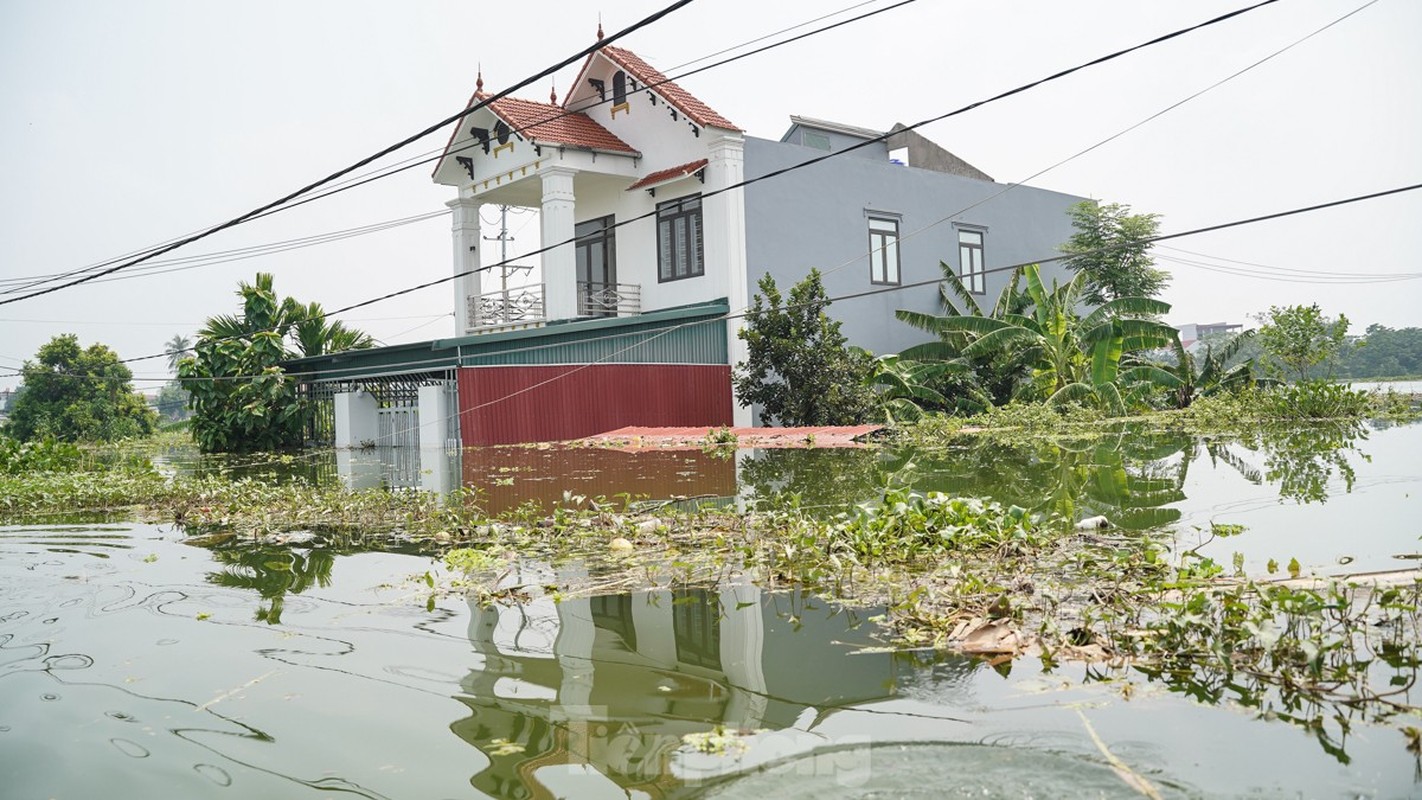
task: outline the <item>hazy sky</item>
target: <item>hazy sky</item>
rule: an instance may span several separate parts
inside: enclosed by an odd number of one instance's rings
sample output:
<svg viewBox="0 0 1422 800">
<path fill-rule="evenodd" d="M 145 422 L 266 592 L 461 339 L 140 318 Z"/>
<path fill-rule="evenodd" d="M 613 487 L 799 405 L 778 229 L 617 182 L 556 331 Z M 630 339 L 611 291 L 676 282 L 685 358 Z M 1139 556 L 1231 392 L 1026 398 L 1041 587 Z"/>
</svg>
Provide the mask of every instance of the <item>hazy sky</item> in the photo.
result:
<svg viewBox="0 0 1422 800">
<path fill-rule="evenodd" d="M 548 0 L 542 3 L 156 0 L 0 0 L 0 281 L 77 269 L 226 220 L 333 171 L 458 110 L 471 93 L 479 63 L 488 89 L 502 88 L 591 43 L 597 24 L 597 4 Z M 1378 0 L 1349 19 L 1171 112 L 1029 183 L 1161 213 L 1164 232 L 1175 231 L 1422 182 L 1422 1 Z M 919 121 L 1086 60 L 1248 4 L 1241 0 L 1029 0 L 994 2 L 921 0 L 878 17 L 688 78 L 681 84 L 753 135 L 778 140 L 794 113 L 875 128 Z M 9 372 L 57 332 L 111 345 L 125 358 L 155 353 L 175 334 L 191 335 L 208 315 L 236 311 L 235 284 L 258 270 L 275 272 L 277 292 L 335 308 L 451 272 L 448 222 L 442 217 L 343 241 L 217 265 L 82 286 L 0 307 L 0 369 Z M 1422 191 L 1171 243 L 1156 254 L 1198 263 L 1159 262 L 1173 273 L 1171 323 L 1244 320 L 1271 305 L 1318 302 L 1328 314 L 1347 313 L 1357 334 L 1374 321 L 1394 327 L 1422 325 L 1422 280 L 1306 283 L 1302 272 L 1393 275 L 1422 273 Z M 1124 129 L 1366 4 L 1366 0 L 1284 0 L 1247 15 L 924 129 L 923 133 L 1003 182 L 1021 180 Z M 209 238 L 167 257 L 182 257 L 292 240 L 443 210 L 451 190 L 429 182 L 430 166 L 421 167 Z M 683 63 L 855 4 L 840 2 L 701 0 L 620 42 L 674 77 Z M 451 335 L 451 290 L 445 285 L 350 313 L 351 322 L 389 343 Z M 607 30 L 620 29 L 664 4 L 647 0 L 623 0 L 600 9 Z M 537 226 L 529 213 L 513 219 L 515 253 L 537 248 Z M 167 378 L 166 364 L 159 359 L 132 365 L 139 378 Z M 443 132 L 403 151 L 409 157 L 443 147 Z M 1197 264 L 1267 272 L 1269 279 L 1213 271 Z M 545 100 L 547 83 L 518 94 Z M 577 67 L 556 76 L 560 96 Z M 892 3 L 861 2 L 855 14 Z"/>
</svg>

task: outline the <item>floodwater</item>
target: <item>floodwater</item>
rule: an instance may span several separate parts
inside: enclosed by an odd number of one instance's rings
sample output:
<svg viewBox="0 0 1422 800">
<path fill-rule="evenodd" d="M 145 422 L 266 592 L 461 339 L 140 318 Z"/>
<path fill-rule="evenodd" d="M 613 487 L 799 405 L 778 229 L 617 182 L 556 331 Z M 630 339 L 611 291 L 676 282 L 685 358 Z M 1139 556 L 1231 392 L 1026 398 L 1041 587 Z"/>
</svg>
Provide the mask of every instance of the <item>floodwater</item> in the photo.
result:
<svg viewBox="0 0 1422 800">
<path fill-rule="evenodd" d="M 1123 765 L 1165 797 L 1405 797 L 1418 793 L 1414 760 L 1396 729 L 1356 726 L 1342 744 L 1345 760 L 1326 754 L 1308 731 L 1231 708 L 1198 705 L 1139 678 L 1129 701 L 1117 684 L 1094 684 L 1078 666 L 1043 674 L 1032 662 L 1020 662 L 1006 675 L 969 658 L 926 652 L 890 653 L 878 647 L 873 618 L 881 609 L 848 610 L 803 594 L 765 592 L 754 586 L 657 591 L 484 607 L 446 596 L 429 601 L 421 576 L 434 564 L 414 555 L 330 551 L 314 545 L 248 554 L 185 545 L 171 528 L 116 524 L 102 528 L 8 527 L 0 534 L 0 782 L 7 798 L 302 797 L 330 793 L 367 798 L 699 797 L 1139 797 L 1112 765 Z M 695 736 L 721 735 L 717 753 L 698 752 Z"/>
<path fill-rule="evenodd" d="M 1076 664 L 1046 672 L 1030 658 L 1003 666 L 939 652 L 888 652 L 877 637 L 876 609 L 846 609 L 805 594 L 767 592 L 751 584 L 555 599 L 535 593 L 525 603 L 485 606 L 430 593 L 423 576 L 441 567 L 421 555 L 343 550 L 312 540 L 284 547 L 198 547 L 170 527 L 113 524 L 0 527 L 0 791 L 5 798 L 300 797 L 332 793 L 371 798 L 720 797 L 1141 797 L 1143 781 L 1164 797 L 1413 797 L 1422 795 L 1422 774 L 1398 727 L 1355 721 L 1343 732 L 1334 718 L 1353 719 L 1347 707 L 1313 709 L 1326 724 L 1313 730 L 1228 703 L 1200 704 L 1169 684 L 1128 672 L 1131 692 Z M 1072 443 L 955 444 L 952 448 L 621 453 L 523 448 L 471 454 L 432 467 L 407 454 L 367 452 L 281 470 L 266 463 L 168 460 L 169 468 L 242 472 L 271 480 L 341 480 L 353 485 L 419 486 L 436 473 L 449 484 L 470 483 L 501 503 L 558 502 L 566 493 L 751 504 L 794 495 L 803 507 L 827 515 L 894 485 L 975 495 L 1077 518 L 1102 514 L 1127 531 L 1164 527 L 1225 565 L 1239 551 L 1252 574 L 1296 557 L 1305 571 L 1336 574 L 1410 568 L 1422 552 L 1422 426 L 1359 425 L 1209 439 L 1134 430 Z M 539 585 L 577 577 L 577 567 L 526 562 L 506 582 Z M 1211 524 L 1243 525 L 1238 535 L 1210 539 Z"/>
</svg>

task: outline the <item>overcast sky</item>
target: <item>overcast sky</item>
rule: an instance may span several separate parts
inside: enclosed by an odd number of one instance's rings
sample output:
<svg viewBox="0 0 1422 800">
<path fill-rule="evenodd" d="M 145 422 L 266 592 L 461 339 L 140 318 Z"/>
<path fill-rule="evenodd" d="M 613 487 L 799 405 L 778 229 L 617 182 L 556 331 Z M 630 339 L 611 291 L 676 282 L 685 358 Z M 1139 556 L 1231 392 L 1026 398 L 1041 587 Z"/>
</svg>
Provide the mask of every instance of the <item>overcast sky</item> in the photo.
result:
<svg viewBox="0 0 1422 800">
<path fill-rule="evenodd" d="M 588 45 L 597 29 L 597 4 L 554 0 L 537 3 L 314 1 L 0 0 L 0 281 L 85 267 L 226 220 L 338 169 L 459 110 L 472 91 L 479 63 L 488 89 L 502 88 Z M 1124 136 L 1028 182 L 1161 214 L 1163 231 L 1171 232 L 1422 182 L 1422 1 L 1378 0 L 1342 23 Z M 921 0 L 875 18 L 687 78 L 682 85 L 754 136 L 779 139 L 793 113 L 879 129 L 919 121 L 1131 44 L 1248 4 L 1242 0 L 1030 0 L 995 2 Z M 106 343 L 128 358 L 162 351 L 165 340 L 196 331 L 208 315 L 236 311 L 235 285 L 258 270 L 274 272 L 278 292 L 335 308 L 451 272 L 448 222 L 442 217 L 343 241 L 230 263 L 86 285 L 0 307 L 0 370 L 10 371 L 58 332 Z M 925 134 L 1002 182 L 1019 181 L 1142 120 L 1366 4 L 1366 0 L 1284 0 L 1244 16 L 923 129 Z M 1346 313 L 1358 334 L 1371 322 L 1397 327 L 1422 325 L 1422 280 L 1303 283 L 1304 271 L 1395 276 L 1422 272 L 1422 191 L 1176 242 L 1156 255 L 1267 273 L 1263 280 L 1169 260 L 1171 322 L 1239 321 L 1272 305 L 1318 302 L 1328 314 Z M 453 194 L 422 167 L 215 236 L 170 255 L 181 257 L 296 239 L 439 211 Z M 856 4 L 856 0 L 700 0 L 619 43 L 675 77 L 677 65 Z M 388 344 L 451 335 L 452 290 L 445 285 L 355 311 L 346 317 Z M 601 9 L 605 29 L 616 31 L 665 4 L 657 0 L 620 0 Z M 537 248 L 537 226 L 529 213 L 512 219 L 515 253 Z M 133 365 L 141 389 L 151 390 L 168 371 L 159 359 Z M 440 149 L 448 135 L 441 132 L 402 152 L 408 157 Z M 555 79 L 560 95 L 577 70 L 570 66 Z M 546 100 L 546 82 L 519 95 Z M 880 0 L 843 15 L 891 5 Z"/>
</svg>

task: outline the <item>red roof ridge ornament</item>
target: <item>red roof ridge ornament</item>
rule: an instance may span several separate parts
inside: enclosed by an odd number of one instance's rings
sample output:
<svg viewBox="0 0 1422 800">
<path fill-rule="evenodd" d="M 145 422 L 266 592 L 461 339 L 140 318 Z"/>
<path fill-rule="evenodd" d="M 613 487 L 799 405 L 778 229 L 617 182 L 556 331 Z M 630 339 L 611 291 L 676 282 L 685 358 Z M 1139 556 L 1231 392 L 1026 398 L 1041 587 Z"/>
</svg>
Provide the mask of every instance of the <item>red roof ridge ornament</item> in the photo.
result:
<svg viewBox="0 0 1422 800">
<path fill-rule="evenodd" d="M 600 43 L 604 38 L 604 33 L 599 13 L 599 17 L 597 29 L 597 39 Z"/>
<path fill-rule="evenodd" d="M 480 63 L 478 70 L 476 81 L 476 92 L 482 92 L 484 84 L 482 76 L 482 66 Z"/>
<path fill-rule="evenodd" d="M 550 90 L 549 101 L 551 105 L 558 105 L 558 101 L 555 82 L 550 81 Z"/>
</svg>

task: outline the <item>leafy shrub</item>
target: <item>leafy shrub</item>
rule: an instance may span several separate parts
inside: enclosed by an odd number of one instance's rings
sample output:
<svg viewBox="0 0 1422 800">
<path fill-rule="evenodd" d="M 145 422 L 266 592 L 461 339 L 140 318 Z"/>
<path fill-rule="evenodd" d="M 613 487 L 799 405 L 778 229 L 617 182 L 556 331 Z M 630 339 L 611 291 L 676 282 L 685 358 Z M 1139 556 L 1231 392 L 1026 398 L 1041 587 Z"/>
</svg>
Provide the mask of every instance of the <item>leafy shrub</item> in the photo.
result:
<svg viewBox="0 0 1422 800">
<path fill-rule="evenodd" d="M 1309 381 L 1278 387 L 1261 395 L 1262 410 L 1270 417 L 1285 419 L 1327 419 L 1363 416 L 1371 410 L 1370 396 L 1366 391 L 1354 390 L 1342 384 L 1323 381 Z"/>
<path fill-rule="evenodd" d="M 57 441 L 51 437 L 23 442 L 0 434 L 0 474 L 15 475 L 34 472 L 67 472 L 81 469 L 85 463 L 84 453 L 79 447 L 71 443 Z"/>
</svg>

